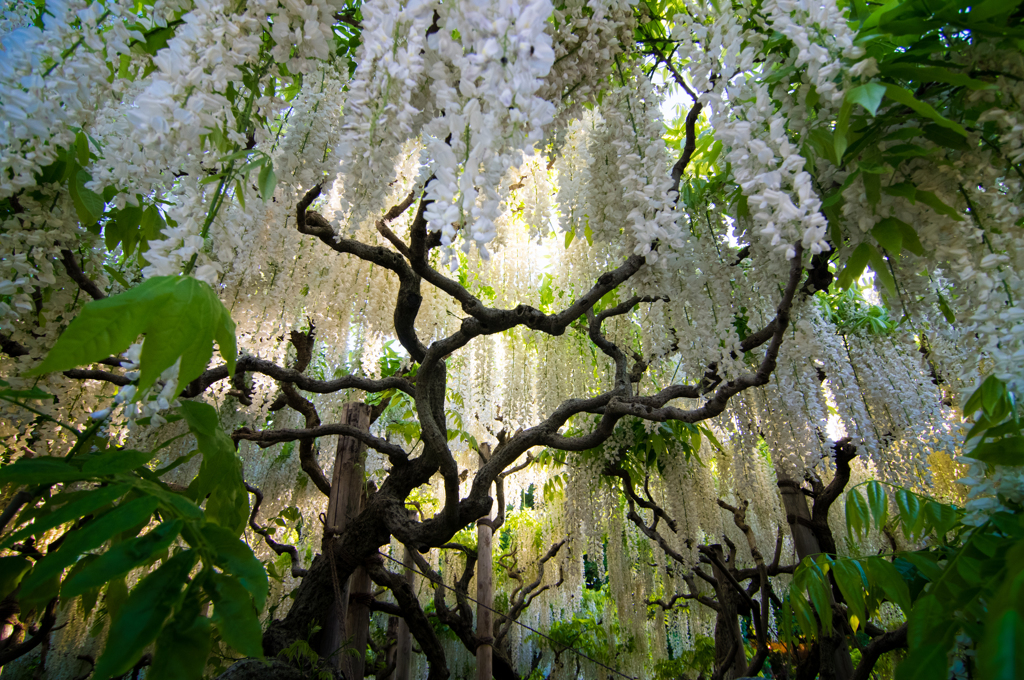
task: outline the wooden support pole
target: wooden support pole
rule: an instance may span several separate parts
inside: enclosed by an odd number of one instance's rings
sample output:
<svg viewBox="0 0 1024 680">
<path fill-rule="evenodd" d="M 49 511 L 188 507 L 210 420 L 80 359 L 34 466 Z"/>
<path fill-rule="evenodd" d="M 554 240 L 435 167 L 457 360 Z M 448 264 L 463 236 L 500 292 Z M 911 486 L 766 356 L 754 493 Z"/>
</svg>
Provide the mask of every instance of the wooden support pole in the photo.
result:
<svg viewBox="0 0 1024 680">
<path fill-rule="evenodd" d="M 329 532 L 333 530 L 339 534 L 345 531 L 351 518 L 359 513 L 364 477 L 364 458 L 365 446 L 358 440 L 348 437 L 339 437 L 327 513 L 326 512 L 324 550 L 332 549 L 333 537 Z M 343 657 L 350 656 L 342 653 L 341 644 L 352 634 L 346 627 L 349 606 L 350 580 L 340 583 L 341 601 L 324 625 L 319 652 L 321 656 L 332 658 L 334 667 L 343 670 Z M 368 431 L 370 422 L 370 406 L 359 403 L 346 403 L 343 407 L 341 422 Z"/>
<path fill-rule="evenodd" d="M 493 532 L 490 517 L 478 520 L 477 598 L 479 605 L 477 611 L 477 636 L 481 642 L 476 651 L 477 659 L 477 680 L 492 680 L 493 648 L 493 615 L 491 609 L 493 605 L 492 536 Z"/>
<path fill-rule="evenodd" d="M 399 620 L 396 644 L 396 666 L 391 680 L 411 680 L 412 644 L 412 636 L 407 623 L 404 618 Z M 405 577 L 409 585 L 415 590 L 414 582 L 415 574 L 408 566 L 405 570 Z M 413 556 L 407 545 L 404 549 L 404 557 L 403 562 L 407 565 L 413 564 Z"/>
<path fill-rule="evenodd" d="M 368 640 L 370 613 L 368 602 L 372 598 L 370 578 L 365 568 L 360 565 L 349 579 L 349 602 L 345 629 L 350 640 L 343 652 L 342 666 L 346 679 L 363 680 L 365 669 L 365 657 Z M 360 510 L 365 502 L 365 485 L 361 485 Z M 350 491 L 355 492 L 354 488 Z"/>
</svg>

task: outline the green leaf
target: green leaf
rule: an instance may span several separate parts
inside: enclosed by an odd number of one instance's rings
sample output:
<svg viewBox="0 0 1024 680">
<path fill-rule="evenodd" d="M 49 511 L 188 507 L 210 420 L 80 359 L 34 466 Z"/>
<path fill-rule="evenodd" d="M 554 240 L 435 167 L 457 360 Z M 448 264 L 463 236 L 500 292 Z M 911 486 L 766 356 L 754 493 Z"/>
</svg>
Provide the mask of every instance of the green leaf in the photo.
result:
<svg viewBox="0 0 1024 680">
<path fill-rule="evenodd" d="M 821 621 L 823 631 L 825 635 L 831 634 L 832 626 L 830 585 L 823 569 L 816 561 L 820 560 L 828 567 L 827 558 L 820 556 L 814 561 L 810 561 L 806 584 L 808 593 Z"/>
<path fill-rule="evenodd" d="M 874 82 L 859 86 L 847 91 L 845 98 L 847 102 L 859 104 L 865 108 L 872 116 L 875 116 L 878 108 L 886 92 L 886 87 L 882 84 Z"/>
<path fill-rule="evenodd" d="M 918 533 L 923 523 L 923 517 L 921 514 L 921 506 L 917 495 L 910 492 L 904 489 L 898 489 L 895 495 L 895 499 L 900 512 L 900 517 L 905 536 L 909 537 Z"/>
<path fill-rule="evenodd" d="M 71 369 L 122 352 L 142 334 L 146 335 L 142 350 L 139 383 L 140 392 L 152 385 L 162 372 L 171 366 L 180 358 L 179 385 L 183 387 L 201 374 L 212 356 L 212 343 L 216 339 L 229 371 L 233 373 L 236 356 L 234 324 L 214 291 L 208 284 L 189 277 L 154 277 L 123 293 L 88 303 L 60 337 L 43 362 L 26 374 L 30 376 Z"/>
<path fill-rule="evenodd" d="M 912 604 L 908 585 L 894 565 L 881 557 L 871 557 L 866 562 L 870 582 L 880 588 L 887 599 L 893 602 L 902 609 L 906 616 L 910 613 Z"/>
<path fill-rule="evenodd" d="M 139 227 L 142 237 L 148 240 L 155 240 L 160 238 L 162 229 L 166 226 L 158 208 L 154 205 L 149 205 L 142 214 Z"/>
<path fill-rule="evenodd" d="M 938 304 L 940 311 L 949 324 L 955 323 L 956 317 L 945 298 L 940 294 L 938 294 Z"/>
<path fill-rule="evenodd" d="M 882 220 L 876 226 L 872 228 L 871 233 L 882 247 L 883 246 L 891 255 L 897 255 L 901 252 L 903 239 L 901 231 L 892 224 L 890 220 Z"/>
<path fill-rule="evenodd" d="M 45 457 L 39 457 L 30 459 L 21 459 L 12 464 L 0 468 L 0 484 L 7 484 L 11 483 L 19 485 L 53 484 L 89 478 L 89 474 L 59 458 Z"/>
<path fill-rule="evenodd" d="M 1012 609 L 1003 613 L 979 645 L 978 654 L 980 665 L 981 677 L 993 680 L 1018 680 L 1024 676 L 1024 620 L 1018 612 Z"/>
<path fill-rule="evenodd" d="M 913 205 L 916 201 L 917 188 L 912 182 L 902 182 L 889 185 L 884 188 L 885 193 L 890 195 L 902 197 L 906 199 Z"/>
<path fill-rule="evenodd" d="M 197 500 L 209 496 L 206 505 L 206 515 L 209 520 L 233 532 L 235 537 L 240 536 L 248 519 L 249 501 L 242 474 L 242 464 L 236 453 L 233 441 L 221 428 L 216 410 L 208 404 L 187 401 L 182 403 L 180 411 L 188 423 L 190 431 L 194 434 L 203 457 L 199 473 L 195 480 L 195 492 Z"/>
<path fill-rule="evenodd" d="M 265 202 L 272 198 L 277 182 L 277 177 L 273 169 L 272 161 L 268 161 L 262 166 L 258 175 L 258 186 L 262 197 Z"/>
<path fill-rule="evenodd" d="M 955 221 L 963 221 L 963 217 L 953 208 L 949 206 L 941 200 L 932 192 L 918 189 L 916 193 L 917 200 L 929 206 L 937 213 L 949 217 Z"/>
<path fill-rule="evenodd" d="M 947 677 L 947 647 L 937 644 L 925 644 L 907 654 L 896 670 L 895 680 L 933 680 Z"/>
<path fill-rule="evenodd" d="M 71 599 L 93 588 L 97 588 L 108 582 L 113 578 L 124 575 L 133 569 L 144 565 L 160 552 L 166 550 L 182 530 L 184 523 L 181 519 L 176 519 L 162 523 L 144 535 L 116 544 L 73 577 L 67 579 L 62 587 L 62 597 Z"/>
<path fill-rule="evenodd" d="M 959 124 L 944 117 L 930 105 L 915 98 L 910 91 L 896 85 L 886 84 L 885 88 L 887 97 L 892 100 L 910 108 L 920 115 L 924 116 L 939 125 L 954 131 L 964 137 L 968 136 L 967 131 Z"/>
<path fill-rule="evenodd" d="M 836 122 L 834 134 L 834 147 L 837 164 L 841 165 L 843 157 L 848 147 L 848 133 L 850 114 L 852 110 L 852 103 L 848 100 L 844 100 L 842 105 Z"/>
<path fill-rule="evenodd" d="M 183 23 L 179 21 L 176 21 L 165 27 L 156 28 L 144 34 L 145 42 L 133 42 L 131 46 L 131 51 L 141 54 L 155 55 L 161 49 L 167 46 L 168 41 L 174 36 L 176 23 Z"/>
<path fill-rule="evenodd" d="M 871 481 L 866 485 L 867 489 L 868 504 L 877 529 L 881 531 L 885 524 L 887 519 L 888 507 L 888 499 L 882 485 L 876 481 Z"/>
<path fill-rule="evenodd" d="M 880 173 L 883 168 L 878 168 L 876 172 L 871 171 L 866 163 L 860 163 L 861 166 L 864 171 L 862 174 L 866 197 L 869 204 L 873 206 L 877 205 L 880 199 L 881 185 Z"/>
<path fill-rule="evenodd" d="M 156 641 L 152 667 L 147 671 L 147 680 L 192 680 L 202 677 L 211 648 L 212 628 L 210 619 L 200 615 L 200 607 L 198 601 L 190 602 L 186 595 L 186 602 L 170 623 L 165 626 Z"/>
<path fill-rule="evenodd" d="M 139 237 L 139 229 L 144 212 L 142 206 L 133 206 L 126 204 L 116 215 L 115 220 L 117 228 L 123 248 L 124 253 L 130 256 L 134 250 L 135 245 Z M 112 247 L 107 243 L 108 249 Z"/>
<path fill-rule="evenodd" d="M 149 451 L 139 451 L 127 449 L 110 449 L 86 460 L 81 470 L 91 476 L 112 475 L 127 472 L 148 463 L 156 453 Z"/>
<path fill-rule="evenodd" d="M 908 80 L 919 83 L 928 82 L 944 82 L 976 90 L 989 89 L 995 89 L 995 85 L 972 78 L 965 74 L 956 72 L 942 67 L 915 65 L 900 63 L 883 65 L 881 70 L 884 75 L 899 79 Z"/>
<path fill-rule="evenodd" d="M 932 501 L 926 502 L 924 511 L 927 524 L 931 529 L 935 531 L 936 536 L 941 539 L 955 526 L 959 518 L 957 512 L 952 506 Z"/>
<path fill-rule="evenodd" d="M 189 573 L 198 559 L 194 551 L 189 550 L 177 553 L 156 570 L 142 579 L 132 591 L 111 624 L 108 639 L 112 643 L 107 645 L 96 664 L 93 676 L 94 680 L 108 680 L 113 676 L 123 675 L 136 663 L 146 649 L 158 636 L 168 616 L 178 603 L 183 587 L 188 581 Z"/>
<path fill-rule="evenodd" d="M 873 270 L 876 276 L 891 297 L 895 297 L 896 293 L 896 284 L 891 272 L 888 267 L 888 263 L 879 251 L 872 246 L 869 246 L 869 259 Z"/>
<path fill-rule="evenodd" d="M 1016 436 L 1014 437 L 1006 437 L 997 441 L 982 443 L 966 456 L 993 465 L 1024 465 L 1024 437 Z"/>
<path fill-rule="evenodd" d="M 247 545 L 222 527 L 212 524 L 207 524 L 201 530 L 203 537 L 210 545 L 215 552 L 214 564 L 219 567 L 226 573 L 238 578 L 252 596 L 258 610 L 262 611 L 269 593 L 269 581 L 264 567 Z"/>
<path fill-rule="evenodd" d="M 943 569 L 936 562 L 936 557 L 932 554 L 920 552 L 911 552 L 909 553 L 901 553 L 901 558 L 907 562 L 911 563 L 928 581 L 935 581 L 942 577 Z"/>
<path fill-rule="evenodd" d="M 59 508 L 37 518 L 28 526 L 12 534 L 0 544 L 0 548 L 5 549 L 18 542 L 32 535 L 39 537 L 44 533 L 55 527 L 91 514 L 103 507 L 110 504 L 128 492 L 131 487 L 126 484 L 119 484 L 92 490 L 66 503 L 61 504 L 62 494 L 51 498 L 44 507 L 44 510 L 53 507 Z"/>
<path fill-rule="evenodd" d="M 870 525 L 870 516 L 868 507 L 858 490 L 852 489 L 847 494 L 845 510 L 848 531 L 851 537 L 858 536 L 862 536 Z"/>
<path fill-rule="evenodd" d="M 142 497 L 123 503 L 102 515 L 88 522 L 79 529 L 67 533 L 57 552 L 49 553 L 37 563 L 33 571 L 22 583 L 22 596 L 27 599 L 40 600 L 47 599 L 42 592 L 49 586 L 48 581 L 54 577 L 59 576 L 64 569 L 74 563 L 82 553 L 95 549 L 118 534 L 140 524 L 149 518 L 158 505 L 157 499 L 150 497 Z"/>
<path fill-rule="evenodd" d="M 925 252 L 924 248 L 920 241 L 916 231 L 911 225 L 895 218 L 885 218 L 880 223 L 884 223 L 891 224 L 898 229 L 902 237 L 902 248 L 918 256 L 924 256 Z"/>
<path fill-rule="evenodd" d="M 253 598 L 247 589 L 237 579 L 227 575 L 211 573 L 204 584 L 204 588 L 210 596 L 214 606 L 212 617 L 213 624 L 220 631 L 222 639 L 245 656 L 260 658 L 263 656 L 262 645 L 262 630 Z"/>
<path fill-rule="evenodd" d="M 836 560 L 831 563 L 835 580 L 852 614 L 862 624 L 867 621 L 866 598 L 866 586 L 864 575 L 859 567 L 855 562 L 847 560 Z"/>
<path fill-rule="evenodd" d="M 26 558 L 21 556 L 0 557 L 0 598 L 4 598 L 17 588 L 25 574 L 32 568 L 33 563 Z"/>
<path fill-rule="evenodd" d="M 103 214 L 105 206 L 103 198 L 85 186 L 86 182 L 91 181 L 91 175 L 84 170 L 80 170 L 69 180 L 69 192 L 82 226 L 88 227 L 94 225 Z"/>
<path fill-rule="evenodd" d="M 104 582 L 100 587 L 94 588 L 83 593 L 79 602 L 83 614 L 87 616 L 91 613 L 99 597 L 100 591 Z M 92 554 L 86 554 L 74 565 L 66 572 L 64 579 L 65 583 L 74 577 L 94 562 L 99 556 Z M 65 602 L 69 602 L 74 598 L 70 598 L 64 597 Z"/>
<path fill-rule="evenodd" d="M 90 158 L 89 142 L 87 137 L 84 132 L 80 131 L 76 135 L 76 150 L 78 163 L 84 167 L 88 165 Z"/>
<path fill-rule="evenodd" d="M 838 275 L 837 284 L 843 289 L 849 289 L 852 284 L 861 276 L 868 262 L 870 254 L 871 248 L 870 244 L 861 243 L 854 251 L 847 260 L 842 272 Z"/>
</svg>

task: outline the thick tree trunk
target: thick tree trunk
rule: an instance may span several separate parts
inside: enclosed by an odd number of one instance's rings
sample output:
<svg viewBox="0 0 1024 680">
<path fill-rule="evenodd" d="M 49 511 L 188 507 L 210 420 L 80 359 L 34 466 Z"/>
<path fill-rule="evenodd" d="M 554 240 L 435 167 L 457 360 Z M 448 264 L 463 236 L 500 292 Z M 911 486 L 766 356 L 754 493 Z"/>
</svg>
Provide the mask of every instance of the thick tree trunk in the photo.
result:
<svg viewBox="0 0 1024 680">
<path fill-rule="evenodd" d="M 780 476 L 778 484 L 792 534 L 798 558 L 802 560 L 822 553 L 822 539 L 834 551 L 834 544 L 827 526 L 827 517 L 828 507 L 824 508 L 825 519 L 823 536 L 821 530 L 822 518 L 817 516 L 817 522 L 812 521 L 812 515 L 799 482 Z M 842 631 L 844 624 L 840 617 L 833 615 L 833 634 L 828 637 L 822 637 L 817 643 L 820 647 L 820 676 L 822 680 L 851 680 L 854 670 L 848 644 Z M 848 459 L 844 465 L 847 479 L 849 474 Z M 832 593 L 830 588 L 829 598 L 832 603 Z M 839 480 L 844 486 L 846 480 Z"/>
<path fill-rule="evenodd" d="M 799 482 L 785 477 L 779 474 L 778 485 L 797 554 L 799 559 L 809 556 L 818 555 L 821 551 L 821 547 L 811 528 L 811 515 L 806 499 Z"/>
<path fill-rule="evenodd" d="M 739 617 L 744 604 L 742 597 L 730 584 L 729 576 L 725 574 L 719 564 L 725 564 L 725 557 L 721 545 L 711 545 L 708 550 L 714 551 L 719 559 L 711 562 L 713 574 L 718 584 L 716 591 L 719 607 L 716 618 L 715 635 L 715 677 L 721 680 L 733 680 L 744 675 L 747 666 Z"/>
</svg>

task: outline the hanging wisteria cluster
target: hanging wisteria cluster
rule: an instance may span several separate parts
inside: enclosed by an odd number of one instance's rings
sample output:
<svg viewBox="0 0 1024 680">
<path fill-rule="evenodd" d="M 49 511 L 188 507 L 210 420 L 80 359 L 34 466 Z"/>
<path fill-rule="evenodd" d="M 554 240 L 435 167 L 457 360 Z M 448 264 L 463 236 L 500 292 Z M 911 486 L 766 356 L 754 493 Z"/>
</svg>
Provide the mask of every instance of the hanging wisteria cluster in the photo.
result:
<svg viewBox="0 0 1024 680">
<path fill-rule="evenodd" d="M 827 484 L 837 473 L 837 441 L 857 448 L 850 479 L 961 494 L 974 524 L 1024 498 L 1021 467 L 964 460 L 960 407 L 986 377 L 995 376 L 1011 394 L 1024 395 L 1024 238 L 1022 232 L 1024 61 L 1013 51 L 983 43 L 951 56 L 953 65 L 995 75 L 983 81 L 963 76 L 974 125 L 954 123 L 881 74 L 880 56 L 865 49 L 849 9 L 833 0 L 674 4 L 658 38 L 639 32 L 652 10 L 621 0 L 470 0 L 370 0 L 357 7 L 339 0 L 163 1 L 51 0 L 7 5 L 0 21 L 0 361 L 4 382 L 61 395 L 38 411 L 61 422 L 103 421 L 110 440 L 142 449 L 189 430 L 169 416 L 181 400 L 199 398 L 218 407 L 225 431 L 234 431 L 246 481 L 262 489 L 264 518 L 293 511 L 293 541 L 308 563 L 320 549 L 317 519 L 327 501 L 307 471 L 333 465 L 335 436 L 322 436 L 301 462 L 296 441 L 266 447 L 249 434 L 339 422 L 344 404 L 367 398 L 366 383 L 319 389 L 333 380 L 441 375 L 440 411 L 452 464 L 415 487 L 422 520 L 475 493 L 481 443 L 496 446 L 542 423 L 569 401 L 616 395 L 561 420 L 543 434 L 565 446 L 526 446 L 529 466 L 503 481 L 518 565 L 537 563 L 552 544 L 571 534 L 540 582 L 547 588 L 520 621 L 547 631 L 575 615 L 599 618 L 619 661 L 653 674 L 652 660 L 680 654 L 715 632 L 715 615 L 695 602 L 654 606 L 679 592 L 710 598 L 707 584 L 690 578 L 704 547 L 726 540 L 797 558 L 778 484 Z M 142 342 L 95 368 L 28 377 L 88 301 L 115 297 L 156 279 L 184 275 L 208 284 L 230 314 L 245 368 L 203 384 L 176 362 L 139 390 Z M 410 394 L 390 386 L 371 433 L 417 457 L 437 446 L 416 411 L 429 398 L 418 382 Z M 0 424 L 7 464 L 23 457 L 64 456 L 75 443 L 59 426 L 9 405 Z M 643 448 L 648 479 L 631 479 L 675 524 L 661 544 L 642 526 L 660 515 L 623 498 L 618 475 Z M 551 672 L 563 671 L 556 651 L 514 626 L 508 639 L 518 673 L 527 673 L 538 653 Z M 282 368 L 298 362 L 297 331 L 316 338 L 301 370 L 320 386 L 297 397 L 282 391 Z M 662 87 L 649 78 L 652 67 L 686 94 L 681 119 L 665 121 Z M 396 465 L 382 443 L 367 459 L 367 478 L 382 489 Z M 453 584 L 465 557 L 430 545 L 429 564 Z M 559 327 L 552 319 L 612 277 L 625 262 L 633 268 Z M 154 464 L 169 465 L 194 447 L 188 436 L 162 449 Z M 480 309 L 513 310 L 525 320 L 489 328 Z M 285 577 L 274 594 L 283 617 L 295 579 Z M 925 117 L 884 116 L 883 97 Z M 198 459 L 173 471 L 183 489 L 198 470 Z M 717 393 L 760 371 L 766 374 L 717 402 Z M 616 422 L 596 445 L 588 440 L 617 407 Z M 607 561 L 604 585 L 588 583 L 587 570 Z M 438 358 L 431 347 L 463 337 L 466 341 Z M 877 140 L 853 124 L 877 116 Z M 61 634 L 81 646 L 82 623 Z M 735 519 L 739 505 L 748 513 L 749 536 Z M 753 555 L 739 550 L 738 564 L 753 570 Z M 466 652 L 448 640 L 449 659 Z"/>
</svg>

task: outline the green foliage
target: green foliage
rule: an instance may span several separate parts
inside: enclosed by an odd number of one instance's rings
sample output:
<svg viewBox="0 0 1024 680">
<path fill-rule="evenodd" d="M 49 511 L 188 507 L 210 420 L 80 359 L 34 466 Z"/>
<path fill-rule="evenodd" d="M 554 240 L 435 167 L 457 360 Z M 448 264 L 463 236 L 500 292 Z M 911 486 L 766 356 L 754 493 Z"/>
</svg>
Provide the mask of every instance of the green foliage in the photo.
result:
<svg viewBox="0 0 1024 680">
<path fill-rule="evenodd" d="M 677 658 L 657 661 L 655 665 L 655 680 L 677 680 L 682 677 L 699 676 L 710 677 L 714 669 L 715 653 L 715 645 L 714 638 L 702 635 L 695 635 L 693 641 L 693 649 L 681 651 Z"/>
<path fill-rule="evenodd" d="M 79 598 L 85 611 L 92 611 L 101 593 L 107 592 L 99 621 L 109 620 L 108 644 L 98 658 L 94 677 L 103 680 L 126 673 L 155 641 L 154 659 L 174 659 L 153 669 L 154 678 L 194 678 L 201 672 L 215 635 L 242 653 L 257 656 L 261 655 L 261 634 L 258 613 L 264 607 L 269 588 L 266 573 L 247 545 L 239 540 L 239 518 L 248 514 L 248 501 L 231 441 L 219 426 L 213 407 L 188 401 L 180 408 L 203 453 L 203 467 L 191 487 L 206 492 L 191 498 L 174 491 L 160 480 L 160 473 L 145 467 L 155 453 L 120 449 L 98 435 L 98 423 L 83 431 L 74 430 L 78 442 L 67 457 L 22 459 L 0 468 L 0 484 L 9 487 L 26 486 L 33 498 L 14 519 L 9 534 L 0 541 L 0 548 L 19 550 L 23 555 L 0 558 L 0 585 L 5 595 L 18 588 L 17 598 L 23 612 L 40 611 L 54 597 L 67 604 Z M 30 409 L 28 400 L 49 396 L 39 390 L 21 391 L 5 389 L 0 397 Z M 131 590 L 126 589 L 126 577 L 141 569 L 143 576 Z M 213 602 L 213 618 L 201 615 L 202 604 Z M 208 492 L 205 511 L 198 507 Z M 30 542 L 35 548 L 30 550 L 20 547 Z"/>
<path fill-rule="evenodd" d="M 895 523 L 908 539 L 926 544 L 924 548 L 884 557 L 837 558 L 821 555 L 804 560 L 796 570 L 780 623 L 783 639 L 794 640 L 798 631 L 810 637 L 817 636 L 819 620 L 827 634 L 831 625 L 829 593 L 833 581 L 841 593 L 854 629 L 874 615 L 882 601 L 891 601 L 901 608 L 908 620 L 908 655 L 896 668 L 896 680 L 912 680 L 947 676 L 958 637 L 972 641 L 979 662 L 973 676 L 982 680 L 1023 677 L 1024 673 L 1024 630 L 1019 623 L 1024 619 L 1024 511 L 1010 500 L 999 498 L 1008 511 L 995 512 L 981 526 L 965 525 L 962 510 L 899 487 L 892 494 L 893 512 L 883 484 L 873 481 L 848 490 L 846 504 L 847 528 L 852 541 L 862 537 L 873 527 L 878 531 Z M 1020 465 L 1021 434 L 1014 395 L 996 377 L 989 377 L 966 402 L 965 412 L 977 418 L 968 438 L 969 456 L 992 465 Z"/>
<path fill-rule="evenodd" d="M 88 303 L 71 323 L 39 366 L 28 372 L 30 376 L 65 370 L 92 363 L 124 351 L 142 334 L 147 335 L 142 348 L 138 388 L 144 390 L 153 384 L 163 371 L 180 359 L 178 383 L 184 386 L 200 375 L 206 368 L 213 354 L 213 341 L 217 342 L 229 372 L 233 372 L 236 358 L 235 325 L 214 290 L 207 284 L 190 276 L 154 277 L 123 293 Z"/>
<path fill-rule="evenodd" d="M 897 328 L 898 322 L 890 316 L 889 311 L 885 306 L 871 304 L 864 297 L 859 287 L 851 285 L 848 289 L 837 293 L 820 293 L 815 296 L 820 308 L 825 315 L 842 333 L 863 333 L 881 335 L 890 333 Z M 846 270 L 850 268 L 849 261 Z"/>
</svg>

